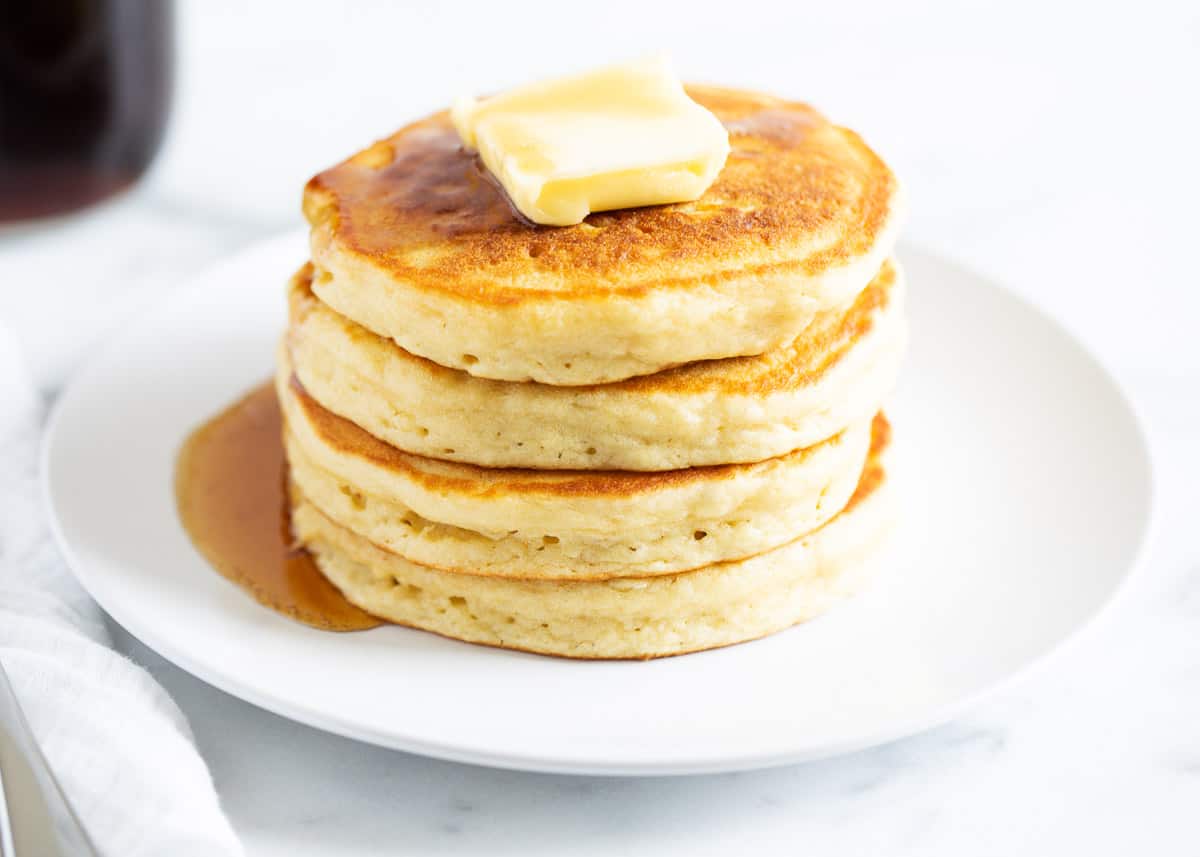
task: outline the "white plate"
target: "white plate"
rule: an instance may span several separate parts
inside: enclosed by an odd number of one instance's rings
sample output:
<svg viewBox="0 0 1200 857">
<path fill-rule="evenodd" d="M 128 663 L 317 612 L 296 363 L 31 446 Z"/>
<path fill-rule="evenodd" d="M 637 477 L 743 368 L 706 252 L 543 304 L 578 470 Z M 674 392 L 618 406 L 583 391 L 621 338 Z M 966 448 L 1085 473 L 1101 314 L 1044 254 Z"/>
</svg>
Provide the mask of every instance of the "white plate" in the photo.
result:
<svg viewBox="0 0 1200 857">
<path fill-rule="evenodd" d="M 45 485 L 60 544 L 83 585 L 118 622 L 169 659 L 219 688 L 288 717 L 354 738 L 427 755 L 512 768 L 577 773 L 668 774 L 752 768 L 820 757 L 877 744 L 943 722 L 1045 656 L 1099 614 L 1136 567 L 1150 522 L 1151 483 L 1147 449 L 1134 413 L 1108 374 L 1064 331 L 1021 300 L 969 273 L 917 251 L 902 253 L 911 283 L 912 349 L 892 413 L 908 517 L 886 575 L 874 590 L 823 619 L 755 643 L 653 662 L 573 662 L 468 645 L 393 626 L 343 636 L 309 629 L 264 609 L 210 569 L 193 548 L 175 516 L 171 477 L 176 451 L 188 431 L 270 373 L 274 343 L 284 324 L 284 281 L 305 256 L 305 238 L 291 235 L 250 250 L 205 273 L 126 329 L 84 368 L 56 406 L 45 449 Z"/>
</svg>

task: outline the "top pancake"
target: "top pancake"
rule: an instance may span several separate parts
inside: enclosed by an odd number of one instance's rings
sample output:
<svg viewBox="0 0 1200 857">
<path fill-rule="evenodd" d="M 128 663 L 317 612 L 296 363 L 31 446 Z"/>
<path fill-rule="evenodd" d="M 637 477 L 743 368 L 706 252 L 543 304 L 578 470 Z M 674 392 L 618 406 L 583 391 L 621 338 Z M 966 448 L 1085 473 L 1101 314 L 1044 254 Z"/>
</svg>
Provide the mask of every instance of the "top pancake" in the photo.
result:
<svg viewBox="0 0 1200 857">
<path fill-rule="evenodd" d="M 762 353 L 795 338 L 819 311 L 845 306 L 871 280 L 894 244 L 899 202 L 898 184 L 884 163 L 852 132 L 835 127 L 809 106 L 744 92 L 693 86 L 689 92 L 727 125 L 733 152 L 713 186 L 696 202 L 594 214 L 575 227 L 540 227 L 518 220 L 499 187 L 461 146 L 445 112 L 414 123 L 308 182 L 303 207 L 311 225 L 317 294 L 335 310 L 416 354 L 481 377 L 569 385 L 609 382 L 696 360 Z"/>
</svg>

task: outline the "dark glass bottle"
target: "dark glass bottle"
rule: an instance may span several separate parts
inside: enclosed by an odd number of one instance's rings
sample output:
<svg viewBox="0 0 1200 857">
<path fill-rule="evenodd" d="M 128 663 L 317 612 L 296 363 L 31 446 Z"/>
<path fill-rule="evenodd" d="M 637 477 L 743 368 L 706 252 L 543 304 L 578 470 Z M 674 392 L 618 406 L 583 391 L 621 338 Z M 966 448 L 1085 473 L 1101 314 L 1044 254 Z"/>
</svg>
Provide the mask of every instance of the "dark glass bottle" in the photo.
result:
<svg viewBox="0 0 1200 857">
<path fill-rule="evenodd" d="M 173 41 L 173 5 L 170 0 L 0 0 L 0 223 L 62 214 L 93 204 L 129 186 L 143 174 L 159 148 L 166 122 L 172 87 Z"/>
</svg>

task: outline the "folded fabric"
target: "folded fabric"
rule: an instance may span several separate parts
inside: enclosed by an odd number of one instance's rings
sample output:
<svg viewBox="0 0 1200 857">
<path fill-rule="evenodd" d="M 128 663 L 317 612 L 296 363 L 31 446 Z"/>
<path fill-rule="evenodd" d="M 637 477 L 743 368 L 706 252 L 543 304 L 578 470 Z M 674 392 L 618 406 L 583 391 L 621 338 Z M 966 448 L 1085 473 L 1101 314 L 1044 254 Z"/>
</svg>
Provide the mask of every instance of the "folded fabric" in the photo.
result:
<svg viewBox="0 0 1200 857">
<path fill-rule="evenodd" d="M 196 750 L 187 722 L 175 704 L 149 674 L 113 650 L 99 610 L 71 576 L 53 544 L 38 491 L 38 443 L 45 407 L 34 391 L 11 333 L 0 325 L 0 658 L 37 740 L 62 787 L 101 854 L 125 857 L 222 857 L 244 853 L 220 807 L 207 767 Z"/>
</svg>

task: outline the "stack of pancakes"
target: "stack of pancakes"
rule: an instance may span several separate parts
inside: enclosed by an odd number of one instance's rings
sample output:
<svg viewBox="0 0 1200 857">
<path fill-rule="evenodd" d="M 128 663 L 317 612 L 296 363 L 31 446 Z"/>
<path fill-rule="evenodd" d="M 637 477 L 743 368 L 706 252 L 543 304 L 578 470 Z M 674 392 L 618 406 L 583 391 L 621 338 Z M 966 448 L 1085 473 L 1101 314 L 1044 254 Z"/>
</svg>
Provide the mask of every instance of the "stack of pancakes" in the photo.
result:
<svg viewBox="0 0 1200 857">
<path fill-rule="evenodd" d="M 889 169 L 855 134 L 831 124 L 809 107 L 751 93 L 694 87 L 688 91 L 729 128 L 732 154 L 714 185 L 697 202 L 592 215 L 578 227 L 536 227 L 520 220 L 441 114 L 413 124 L 309 181 L 303 205 L 312 229 L 312 259 L 290 281 L 290 326 L 280 350 L 277 384 L 284 417 L 294 535 L 349 600 L 381 618 L 473 642 L 581 658 L 638 658 L 683 653 L 757 638 L 817 615 L 861 584 L 890 527 L 884 467 L 890 428 L 879 411 L 896 378 L 906 339 L 901 271 L 890 257 L 899 220 L 899 188 Z"/>
</svg>

